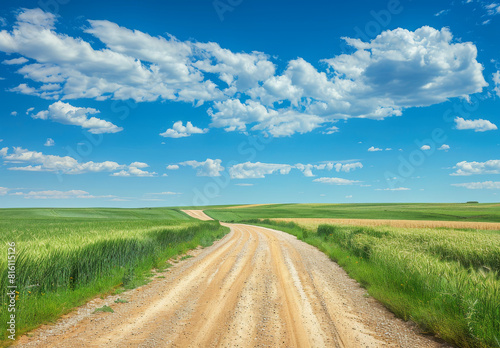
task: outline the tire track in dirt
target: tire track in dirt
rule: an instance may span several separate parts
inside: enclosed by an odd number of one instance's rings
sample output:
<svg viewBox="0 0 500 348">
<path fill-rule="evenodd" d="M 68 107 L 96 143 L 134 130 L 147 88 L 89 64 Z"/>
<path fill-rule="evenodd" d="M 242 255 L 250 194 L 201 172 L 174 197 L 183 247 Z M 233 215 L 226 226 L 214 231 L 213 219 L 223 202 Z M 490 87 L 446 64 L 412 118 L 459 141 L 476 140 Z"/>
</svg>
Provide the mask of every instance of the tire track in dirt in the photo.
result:
<svg viewBox="0 0 500 348">
<path fill-rule="evenodd" d="M 338 331 L 330 313 L 325 305 L 325 301 L 315 283 L 310 270 L 305 267 L 302 257 L 291 243 L 282 238 L 278 238 L 275 231 L 260 227 L 256 227 L 260 233 L 262 233 L 275 245 L 279 244 L 279 248 L 276 252 L 279 256 L 276 258 L 282 266 L 285 265 L 284 272 L 288 274 L 287 278 L 282 281 L 283 284 L 292 284 L 295 286 L 289 288 L 294 292 L 292 296 L 295 304 L 294 313 L 300 314 L 302 321 L 306 326 L 307 333 L 306 337 L 309 337 L 311 342 L 295 342 L 294 346 L 333 347 L 344 347 L 345 345 L 341 336 Z"/>
<path fill-rule="evenodd" d="M 206 249 L 196 251 L 196 257 L 178 263 L 163 274 L 164 278 L 120 295 L 130 303 L 114 304 L 115 295 L 96 304 L 90 303 L 85 306 L 88 310 L 82 315 L 80 309 L 58 321 L 55 326 L 45 326 L 18 340 L 17 345 L 23 347 L 259 347 L 435 347 L 442 346 L 432 339 L 418 335 L 410 325 L 397 319 L 374 300 L 366 297 L 366 292 L 321 252 L 286 233 L 261 227 L 237 224 L 223 224 L 231 228 L 231 232 L 222 239 Z M 110 305 L 116 313 L 91 314 L 92 306 L 98 307 L 104 303 Z M 184 211 L 189 215 L 204 220 L 211 220 L 201 211 Z"/>
<path fill-rule="evenodd" d="M 252 270 L 252 259 L 258 244 L 257 238 L 242 228 L 234 228 L 240 230 L 244 233 L 250 236 L 251 242 L 246 247 L 240 261 L 233 260 L 236 256 L 230 256 L 220 267 L 216 275 L 207 287 L 199 301 L 199 305 L 196 310 L 196 314 L 192 317 L 187 328 L 180 336 L 180 339 L 175 343 L 180 347 L 187 347 L 191 345 L 195 346 L 204 347 L 210 346 L 211 342 L 216 342 L 221 338 L 224 333 L 224 327 L 220 325 L 227 322 L 236 305 L 237 297 L 240 294 L 245 282 Z"/>
</svg>

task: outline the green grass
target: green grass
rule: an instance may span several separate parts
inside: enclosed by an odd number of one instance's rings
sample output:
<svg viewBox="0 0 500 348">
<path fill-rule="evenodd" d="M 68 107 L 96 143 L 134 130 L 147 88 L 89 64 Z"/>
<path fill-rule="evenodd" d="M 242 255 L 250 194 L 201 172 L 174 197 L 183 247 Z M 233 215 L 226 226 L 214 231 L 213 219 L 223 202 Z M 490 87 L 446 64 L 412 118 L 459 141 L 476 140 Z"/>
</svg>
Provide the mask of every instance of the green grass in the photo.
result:
<svg viewBox="0 0 500 348">
<path fill-rule="evenodd" d="M 8 209 L 0 209 L 0 221 L 9 220 L 9 221 L 16 220 L 53 220 L 57 218 L 70 218 L 73 220 L 82 220 L 94 219 L 99 220 L 103 219 L 122 220 L 194 220 L 192 218 L 183 213 L 177 208 L 147 208 L 133 209 L 111 208 L 12 208 Z"/>
<path fill-rule="evenodd" d="M 416 229 L 385 227 L 373 227 L 334 225 L 320 225 L 316 231 L 303 228 L 292 222 L 278 222 L 270 220 L 249 220 L 250 223 L 279 229 L 292 234 L 304 241 L 317 247 L 340 265 L 374 297 L 383 303 L 397 315 L 406 320 L 410 319 L 417 323 L 423 332 L 435 333 L 440 337 L 461 347 L 500 347 L 500 231 L 459 230 L 451 229 Z"/>
<path fill-rule="evenodd" d="M 0 339 L 6 340 L 7 303 L 7 242 L 16 242 L 16 283 L 18 294 L 16 306 L 17 335 L 21 334 L 40 325 L 54 320 L 97 295 L 116 293 L 148 283 L 153 268 L 163 270 L 169 267 L 166 261 L 200 245 L 209 245 L 229 231 L 216 221 L 202 222 L 189 217 L 175 209 L 155 208 L 146 209 L 0 209 L 0 241 L 2 245 L 0 252 L 0 287 L 2 291 L 0 307 Z"/>
<path fill-rule="evenodd" d="M 284 204 L 268 205 L 246 208 L 231 209 L 231 207 L 221 208 L 207 207 L 204 212 L 216 220 L 227 221 L 238 221 L 250 219 L 267 218 L 341 218 L 415 220 L 467 221 L 486 222 L 500 222 L 500 204 L 496 203 L 480 204 L 453 203 L 448 204 L 444 203 L 434 204 L 421 203 L 405 204 L 400 204 Z"/>
<path fill-rule="evenodd" d="M 114 313 L 114 310 L 110 307 L 106 305 L 103 306 L 103 307 L 95 309 L 93 313 L 96 314 L 94 313 L 103 312 Z"/>
<path fill-rule="evenodd" d="M 117 299 L 113 302 L 118 303 L 128 303 L 128 301 L 123 299 L 117 298 L 119 299 Z"/>
<path fill-rule="evenodd" d="M 173 266 L 173 265 L 167 262 L 165 263 L 160 264 L 162 265 L 156 265 L 155 267 L 156 271 L 160 273 L 164 272 L 169 268 Z M 200 240 L 200 244 L 201 246 L 201 242 Z"/>
</svg>

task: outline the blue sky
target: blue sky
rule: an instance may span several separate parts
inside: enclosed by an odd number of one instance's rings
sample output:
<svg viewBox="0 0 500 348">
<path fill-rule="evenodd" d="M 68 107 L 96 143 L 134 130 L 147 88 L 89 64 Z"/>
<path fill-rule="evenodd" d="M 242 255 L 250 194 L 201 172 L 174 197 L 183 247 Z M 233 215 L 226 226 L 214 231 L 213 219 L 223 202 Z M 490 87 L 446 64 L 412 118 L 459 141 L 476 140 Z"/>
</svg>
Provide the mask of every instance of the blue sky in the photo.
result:
<svg viewBox="0 0 500 348">
<path fill-rule="evenodd" d="M 500 190 L 499 126 L 500 86 L 500 58 L 498 40 L 500 29 L 500 3 L 489 1 L 356 1 L 351 3 L 229 0 L 203 1 L 105 1 L 48 0 L 32 1 L 4 0 L 0 7 L 0 207 L 93 206 L 127 207 L 250 203 L 309 202 L 327 203 L 386 202 L 497 202 Z"/>
</svg>

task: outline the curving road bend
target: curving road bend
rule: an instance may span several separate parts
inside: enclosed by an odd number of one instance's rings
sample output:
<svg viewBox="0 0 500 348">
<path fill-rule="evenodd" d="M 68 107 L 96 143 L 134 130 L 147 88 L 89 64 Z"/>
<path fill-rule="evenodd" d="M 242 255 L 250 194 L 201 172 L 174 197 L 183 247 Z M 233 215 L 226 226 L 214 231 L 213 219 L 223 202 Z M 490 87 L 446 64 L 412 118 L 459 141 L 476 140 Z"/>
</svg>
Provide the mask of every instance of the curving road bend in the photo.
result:
<svg viewBox="0 0 500 348">
<path fill-rule="evenodd" d="M 445 347 L 433 339 L 418 334 L 415 327 L 396 318 L 371 297 L 336 264 L 315 248 L 286 233 L 255 226 L 236 224 L 224 224 L 232 229 L 230 233 L 210 247 L 194 251 L 193 257 L 179 262 L 148 285 L 102 300 L 96 299 L 61 319 L 54 325 L 42 327 L 19 339 L 16 345 L 26 347 L 266 347 Z M 105 304 L 110 305 L 116 312 L 92 314 L 93 310 Z M 191 210 L 184 213 L 202 220 L 211 219 L 202 211 Z M 128 299 L 128 303 L 113 303 L 117 297 Z"/>
</svg>

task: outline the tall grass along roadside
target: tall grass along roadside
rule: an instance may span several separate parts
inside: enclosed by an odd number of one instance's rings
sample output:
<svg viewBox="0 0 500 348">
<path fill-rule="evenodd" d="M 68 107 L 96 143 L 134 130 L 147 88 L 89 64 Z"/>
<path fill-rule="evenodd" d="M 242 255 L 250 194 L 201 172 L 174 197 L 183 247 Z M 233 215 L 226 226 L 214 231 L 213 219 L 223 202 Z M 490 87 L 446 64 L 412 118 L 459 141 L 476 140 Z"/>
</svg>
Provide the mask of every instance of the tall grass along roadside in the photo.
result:
<svg viewBox="0 0 500 348">
<path fill-rule="evenodd" d="M 229 230 L 215 221 L 202 222 L 193 220 L 167 220 L 178 216 L 175 212 L 166 219 L 154 218 L 141 219 L 142 212 L 134 212 L 139 216 L 113 218 L 105 214 L 104 218 L 95 217 L 85 218 L 84 212 L 77 217 L 51 218 L 45 212 L 39 217 L 30 216 L 26 219 L 18 219 L 14 213 L 11 219 L 7 218 L 0 221 L 1 234 L 0 239 L 2 246 L 0 264 L 0 286 L 2 290 L 0 321 L 1 338 L 4 344 L 8 342 L 6 324 L 9 319 L 7 290 L 7 242 L 16 242 L 16 286 L 18 291 L 16 305 L 16 322 L 17 336 L 43 323 L 53 320 L 96 295 L 108 292 L 120 286 L 131 287 L 141 275 L 153 268 L 161 268 L 167 259 L 200 245 L 207 246 L 223 236 Z"/>
<path fill-rule="evenodd" d="M 461 347 L 500 347 L 500 231 L 416 228 L 400 228 L 385 226 L 362 226 L 311 224 L 307 227 L 290 222 L 256 219 L 248 222 L 280 229 L 295 235 L 300 239 L 319 248 L 340 265 L 374 297 L 383 303 L 402 319 L 415 321 L 424 333 L 434 333 L 446 340 Z"/>
</svg>

